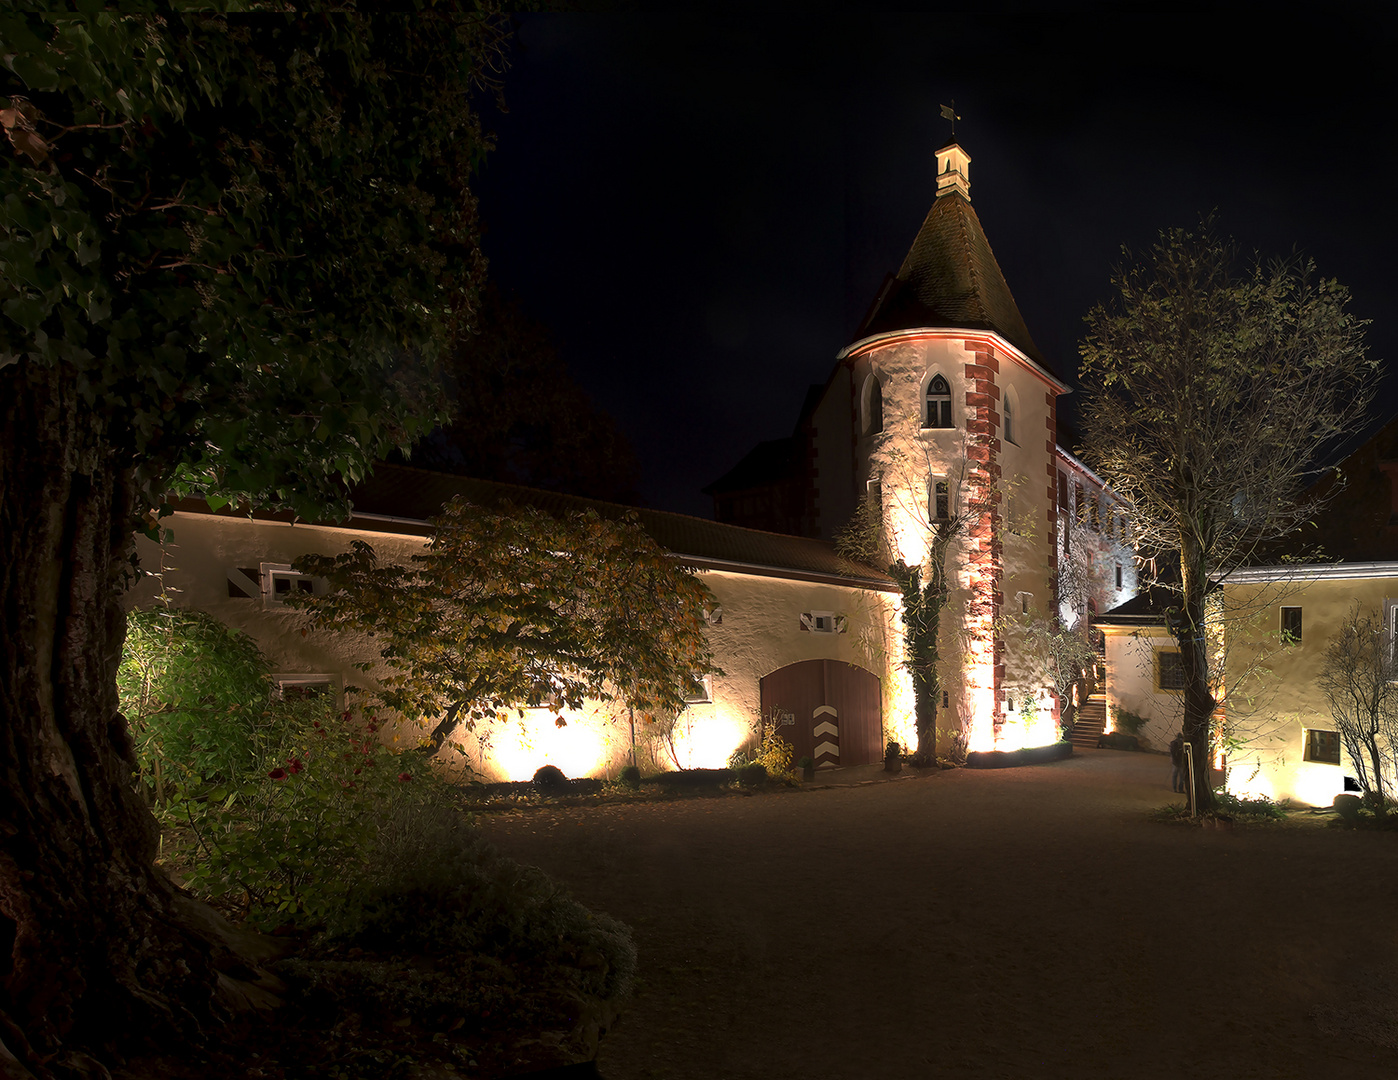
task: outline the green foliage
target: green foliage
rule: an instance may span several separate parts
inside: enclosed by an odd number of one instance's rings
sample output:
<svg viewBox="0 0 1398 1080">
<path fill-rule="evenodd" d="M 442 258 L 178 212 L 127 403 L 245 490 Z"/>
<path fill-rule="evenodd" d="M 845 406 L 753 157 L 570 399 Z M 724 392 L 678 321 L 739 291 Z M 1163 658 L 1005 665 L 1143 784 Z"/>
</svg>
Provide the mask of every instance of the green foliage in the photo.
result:
<svg viewBox="0 0 1398 1080">
<path fill-rule="evenodd" d="M 117 677 L 120 700 L 136 748 L 141 784 L 152 804 L 165 808 L 173 798 L 206 782 L 223 782 L 254 769 L 258 745 L 268 727 L 269 684 L 266 664 L 250 636 L 224 625 L 205 612 L 158 608 L 128 614 L 125 646 Z"/>
<path fill-rule="evenodd" d="M 249 639 L 200 612 L 132 612 L 129 645 L 121 666 L 121 704 L 129 718 L 141 766 L 140 781 L 153 796 L 159 819 L 172 839 L 166 854 L 196 894 L 237 904 L 258 925 L 317 921 L 342 903 L 380 839 L 378 813 L 448 800 L 448 787 L 418 760 L 410 765 L 379 740 L 376 718 L 339 711 L 333 696 L 280 700 L 270 697 L 269 667 Z"/>
<path fill-rule="evenodd" d="M 346 555 L 302 557 L 295 565 L 303 572 L 328 579 L 332 590 L 327 596 L 297 595 L 292 602 L 309 608 L 312 628 L 365 631 L 382 641 L 380 654 L 388 669 L 374 694 L 378 701 L 411 719 L 442 717 L 431 739 L 439 747 L 460 722 L 469 727 L 544 697 L 558 708 L 581 708 L 584 699 L 625 701 L 646 722 L 677 715 L 685 706 L 685 693 L 695 677 L 722 672 L 712 663 L 703 612 L 713 598 L 696 577 L 658 548 L 633 517 L 607 521 L 591 511 L 556 517 L 529 508 L 488 510 L 456 499 L 435 519 L 431 546 L 407 565 L 381 565 L 372 547 L 358 540 Z"/>
<path fill-rule="evenodd" d="M 501 20 L 437 5 L 402 14 L 350 3 L 334 11 L 197 11 L 156 4 L 140 12 L 94 11 L 82 15 L 7 7 L 0 15 L 0 109 L 11 152 L 0 156 L 0 265 L 6 297 L 0 322 L 0 369 L 19 362 L 64 373 L 110 452 L 106 467 L 133 470 L 153 506 L 175 474 L 200 491 L 247 494 L 310 514 L 343 501 L 342 479 L 355 480 L 388 449 L 430 429 L 443 412 L 434 373 L 441 342 L 455 325 L 467 325 L 484 265 L 468 181 L 488 145 L 472 107 L 472 93 L 491 86 L 504 35 Z"/>
<path fill-rule="evenodd" d="M 1123 732 L 1113 732 L 1100 735 L 1098 739 L 1098 747 L 1103 748 L 1119 750 L 1135 751 L 1139 749 L 1138 739 L 1136 735 Z"/>
<path fill-rule="evenodd" d="M 634 765 L 627 765 L 620 771 L 620 780 L 623 785 L 632 789 L 639 789 L 641 778 L 640 769 Z"/>
<path fill-rule="evenodd" d="M 763 786 L 768 780 L 768 769 L 761 761 L 755 761 L 744 765 L 737 769 L 737 781 L 741 786 L 750 788 Z"/>
<path fill-rule="evenodd" d="M 1122 732 L 1136 737 L 1143 727 L 1149 723 L 1149 719 L 1127 709 L 1113 705 L 1112 710 L 1115 727 Z"/>
<path fill-rule="evenodd" d="M 731 754 L 728 764 L 730 769 L 740 771 L 751 765 L 759 765 L 765 770 L 764 777 L 785 778 L 790 774 L 793 749 L 790 743 L 780 735 L 776 723 L 770 722 L 764 725 L 761 738 L 755 747 L 740 747 Z"/>
<path fill-rule="evenodd" d="M 1274 820 L 1284 820 L 1290 810 L 1285 802 L 1279 803 L 1263 796 L 1249 797 L 1238 797 L 1220 788 L 1214 791 L 1214 808 L 1216 813 L 1238 817 Z"/>
</svg>

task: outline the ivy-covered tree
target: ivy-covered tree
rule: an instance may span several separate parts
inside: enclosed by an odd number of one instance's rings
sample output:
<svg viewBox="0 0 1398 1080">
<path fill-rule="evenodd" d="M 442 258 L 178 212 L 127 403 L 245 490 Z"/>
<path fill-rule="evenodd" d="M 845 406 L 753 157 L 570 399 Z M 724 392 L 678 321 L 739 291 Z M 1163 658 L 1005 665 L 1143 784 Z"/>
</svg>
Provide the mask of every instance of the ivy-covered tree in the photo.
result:
<svg viewBox="0 0 1398 1080">
<path fill-rule="evenodd" d="M 152 867 L 157 832 L 132 783 L 133 752 L 114 682 L 124 630 L 119 596 L 132 571 L 132 531 L 175 481 L 316 515 L 343 501 L 343 486 L 388 450 L 430 429 L 442 415 L 434 368 L 450 329 L 468 321 L 483 266 L 468 178 L 487 148 L 471 100 L 500 68 L 502 31 L 496 20 L 443 3 L 403 16 L 353 4 L 202 13 L 159 3 L 79 15 L 4 7 L 0 25 L 0 391 L 0 601 L 5 619 L 0 685 L 5 783 L 0 789 L 0 942 L 0 1061 L 6 1076 L 101 1075 L 93 1056 L 137 1039 L 197 1037 L 239 1000 L 249 956 Z"/>
<path fill-rule="evenodd" d="M 300 571 L 329 580 L 328 595 L 295 597 L 294 602 L 309 609 L 312 628 L 365 632 L 376 637 L 385 666 L 374 696 L 408 719 L 433 721 L 429 749 L 440 750 L 453 733 L 534 701 L 562 708 L 581 708 L 584 699 L 618 700 L 648 721 L 680 713 L 696 679 L 719 671 L 712 663 L 703 609 L 714 602 L 707 588 L 688 570 L 660 549 L 633 517 L 610 521 L 591 511 L 556 517 L 531 508 L 484 509 L 457 498 L 436 517 L 430 546 L 407 564 L 380 563 L 372 547 L 361 540 L 342 556 L 305 555 L 295 564 Z"/>
<path fill-rule="evenodd" d="M 1316 518 L 1325 499 L 1314 486 L 1326 447 L 1362 423 L 1379 373 L 1365 355 L 1362 321 L 1347 311 L 1348 291 L 1333 280 L 1319 278 L 1310 262 L 1242 263 L 1235 244 L 1218 238 L 1207 221 L 1199 231 L 1168 230 L 1139 264 L 1116 272 L 1113 299 L 1089 312 L 1079 375 L 1085 391 L 1083 455 L 1133 507 L 1131 521 L 1137 550 L 1178 552 L 1180 568 L 1177 597 L 1168 615 L 1169 629 L 1179 644 L 1184 680 L 1184 735 L 1191 743 L 1202 810 L 1213 805 L 1208 781 L 1210 728 L 1216 707 L 1205 616 L 1205 589 Z"/>
</svg>

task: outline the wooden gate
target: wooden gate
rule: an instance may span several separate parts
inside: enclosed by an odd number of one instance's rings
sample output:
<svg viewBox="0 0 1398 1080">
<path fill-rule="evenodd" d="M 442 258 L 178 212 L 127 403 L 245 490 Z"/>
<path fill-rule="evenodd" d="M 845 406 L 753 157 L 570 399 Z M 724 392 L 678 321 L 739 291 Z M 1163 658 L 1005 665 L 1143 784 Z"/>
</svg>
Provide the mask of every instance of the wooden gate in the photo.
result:
<svg viewBox="0 0 1398 1080">
<path fill-rule="evenodd" d="M 808 660 L 783 667 L 760 679 L 761 709 L 765 724 L 776 724 L 778 733 L 793 746 L 793 762 L 807 755 L 818 765 L 864 765 L 883 759 L 880 681 L 874 674 L 853 664 L 831 660 Z"/>
</svg>

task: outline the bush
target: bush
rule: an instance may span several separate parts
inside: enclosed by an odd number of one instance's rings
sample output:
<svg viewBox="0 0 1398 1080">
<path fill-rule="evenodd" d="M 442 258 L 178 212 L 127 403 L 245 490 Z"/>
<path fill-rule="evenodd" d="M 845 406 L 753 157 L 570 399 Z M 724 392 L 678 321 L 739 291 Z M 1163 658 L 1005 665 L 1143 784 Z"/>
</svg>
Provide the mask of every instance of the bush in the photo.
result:
<svg viewBox="0 0 1398 1080">
<path fill-rule="evenodd" d="M 654 777 L 654 782 L 663 788 L 674 790 L 690 790 L 707 787 L 717 787 L 731 782 L 734 778 L 734 770 L 726 769 L 690 769 L 676 772 L 661 773 Z"/>
<path fill-rule="evenodd" d="M 1216 815 L 1226 815 L 1234 817 L 1246 817 L 1282 820 L 1287 816 L 1288 810 L 1286 803 L 1278 803 L 1265 797 L 1238 797 L 1221 788 L 1214 791 L 1214 810 Z"/>
<path fill-rule="evenodd" d="M 1135 735 L 1116 732 L 1102 734 L 1099 738 L 1097 744 L 1098 748 L 1106 748 L 1118 750 L 1135 751 L 1139 749 L 1138 739 Z"/>
<path fill-rule="evenodd" d="M 343 906 L 327 918 L 321 944 L 358 947 L 377 952 L 412 952 L 440 958 L 445 954 L 501 957 L 531 965 L 561 963 L 576 970 L 576 989 L 603 997 L 621 997 L 629 992 L 636 969 L 635 947 L 628 927 L 614 919 L 590 912 L 541 871 L 506 858 L 484 840 L 466 816 L 444 807 L 401 807 L 386 815 L 363 878 L 350 892 Z"/>
<path fill-rule="evenodd" d="M 532 779 L 533 787 L 542 794 L 561 794 L 567 792 L 569 788 L 569 781 L 565 774 L 558 768 L 552 765 L 544 765 L 537 770 Z"/>
<path fill-rule="evenodd" d="M 1129 710 L 1113 705 L 1114 727 L 1124 734 L 1137 736 L 1145 725 L 1149 723 L 1149 719 Z"/>
<path fill-rule="evenodd" d="M 898 742 L 890 740 L 886 745 L 885 754 L 885 760 L 896 760 L 900 758 L 902 752 L 900 744 Z"/>
<path fill-rule="evenodd" d="M 633 789 L 638 789 L 641 781 L 641 776 L 639 768 L 634 765 L 627 765 L 620 771 L 620 780 L 626 786 Z"/>
<path fill-rule="evenodd" d="M 742 787 L 757 787 L 766 783 L 768 779 L 768 772 L 766 766 L 760 762 L 752 762 L 737 770 L 737 780 Z"/>
<path fill-rule="evenodd" d="M 273 696 L 268 665 L 250 639 L 200 612 L 132 612 L 118 685 L 138 751 L 139 782 L 154 805 L 159 822 L 169 833 L 168 858 L 195 894 L 236 905 L 244 916 L 265 929 L 283 923 L 316 923 L 343 902 L 350 885 L 362 876 L 365 859 L 375 846 L 380 811 L 450 801 L 450 787 L 419 760 L 409 763 L 380 741 L 377 718 L 339 710 L 333 696 L 281 700 Z"/>
</svg>

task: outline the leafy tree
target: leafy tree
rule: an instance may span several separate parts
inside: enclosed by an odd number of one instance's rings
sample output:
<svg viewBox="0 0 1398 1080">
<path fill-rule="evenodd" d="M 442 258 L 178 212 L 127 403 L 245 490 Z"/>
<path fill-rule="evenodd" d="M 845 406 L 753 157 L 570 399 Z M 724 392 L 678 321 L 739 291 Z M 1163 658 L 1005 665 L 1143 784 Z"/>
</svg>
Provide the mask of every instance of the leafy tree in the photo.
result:
<svg viewBox="0 0 1398 1080">
<path fill-rule="evenodd" d="M 1398 777 L 1398 680 L 1392 649 L 1382 619 L 1373 613 L 1362 613 L 1356 602 L 1339 631 L 1330 639 L 1319 683 L 1326 697 L 1342 743 L 1353 764 L 1363 791 L 1375 794 L 1379 814 Z"/>
<path fill-rule="evenodd" d="M 487 147 L 471 99 L 500 66 L 501 30 L 494 20 L 443 5 L 403 16 L 354 5 L 254 13 L 187 12 L 157 2 L 138 14 L 0 11 L 0 118 L 9 151 L 0 156 L 0 523 L 0 596 L 8 629 L 0 662 L 0 714 L 4 715 L 0 924 L 9 954 L 0 983 L 0 1058 L 40 1078 L 83 1065 L 86 1050 L 143 1037 L 197 1036 L 236 994 L 239 953 L 211 916 L 177 894 L 152 865 L 157 830 L 131 779 L 135 756 L 114 681 L 124 632 L 119 596 L 132 571 L 132 530 L 176 479 L 316 515 L 343 502 L 343 486 L 394 445 L 406 445 L 441 419 L 434 369 L 448 331 L 470 321 L 473 293 L 483 269 L 468 178 Z"/>
<path fill-rule="evenodd" d="M 305 555 L 295 564 L 301 572 L 328 579 L 332 589 L 326 596 L 299 596 L 292 601 L 309 608 L 313 627 L 367 632 L 383 642 L 379 653 L 388 668 L 374 696 L 407 718 L 437 720 L 428 744 L 436 752 L 463 723 L 468 729 L 533 700 L 579 709 L 585 698 L 622 701 L 649 721 L 681 712 L 694 679 L 718 671 L 711 661 L 703 611 L 713 601 L 707 587 L 654 543 L 633 516 L 612 522 L 591 511 L 555 517 L 531 508 L 488 510 L 456 498 L 435 521 L 431 544 L 407 565 L 381 564 L 371 546 L 361 541 L 340 556 Z"/>
<path fill-rule="evenodd" d="M 639 471 L 632 449 L 616 423 L 594 403 L 570 375 L 544 329 L 527 318 L 517 303 L 506 300 L 490 284 L 483 290 L 478 324 L 457 336 L 444 358 L 453 419 L 412 448 L 413 463 L 477 478 L 512 483 L 616 502 L 635 503 Z"/>
<path fill-rule="evenodd" d="M 1169 615 L 1170 632 L 1178 640 L 1184 677 L 1184 732 L 1191 745 L 1204 810 L 1212 804 L 1207 778 L 1210 725 L 1215 708 L 1205 627 L 1205 587 L 1316 517 L 1322 498 L 1308 489 L 1326 446 L 1363 419 L 1378 372 L 1365 355 L 1362 322 L 1347 311 L 1347 289 L 1318 275 L 1310 262 L 1254 262 L 1242 268 L 1236 244 L 1219 239 L 1206 221 L 1197 232 L 1166 230 L 1142 262 L 1114 274 L 1115 298 L 1089 312 L 1079 377 L 1085 389 L 1084 456 L 1132 505 L 1137 549 L 1179 552 L 1178 604 Z"/>
</svg>

